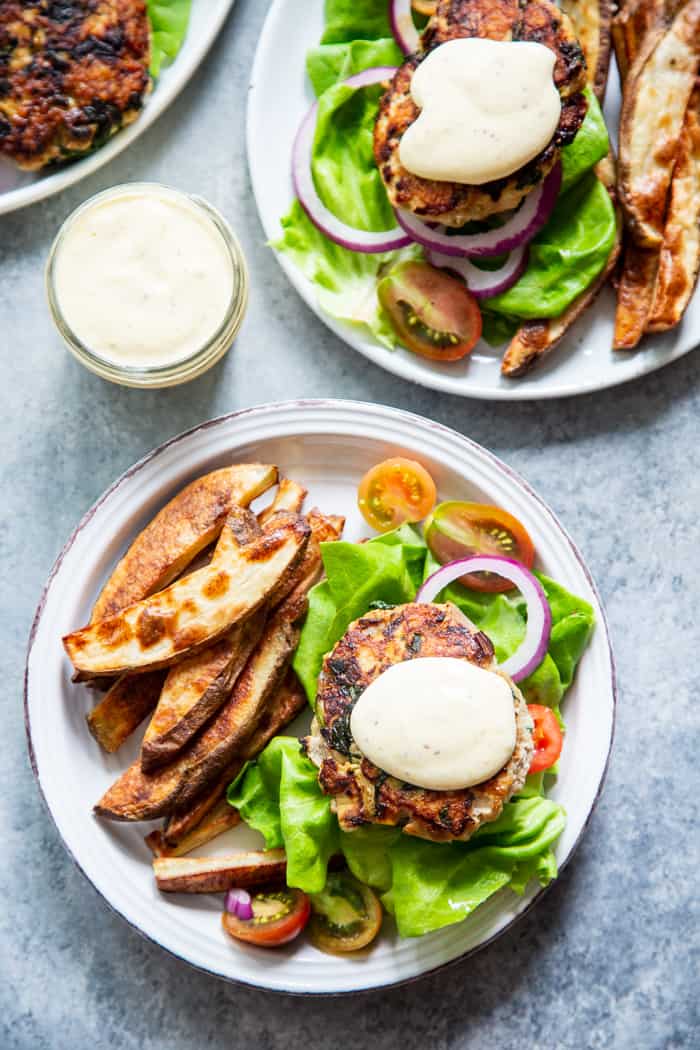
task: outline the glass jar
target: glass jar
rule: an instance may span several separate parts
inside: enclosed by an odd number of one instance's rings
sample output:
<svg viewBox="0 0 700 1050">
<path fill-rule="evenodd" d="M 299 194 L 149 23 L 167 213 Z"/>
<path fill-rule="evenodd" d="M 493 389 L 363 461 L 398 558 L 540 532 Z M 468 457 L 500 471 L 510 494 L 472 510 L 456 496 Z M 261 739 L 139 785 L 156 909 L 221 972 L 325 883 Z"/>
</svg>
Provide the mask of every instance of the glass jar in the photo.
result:
<svg viewBox="0 0 700 1050">
<path fill-rule="evenodd" d="M 155 388 L 176 385 L 198 377 L 220 360 L 231 346 L 243 320 L 248 300 L 248 271 L 241 247 L 231 228 L 221 214 L 202 198 L 155 183 L 131 183 L 110 188 L 88 199 L 65 220 L 52 245 L 45 271 L 47 296 L 53 320 L 68 349 L 87 368 L 104 379 L 130 387 Z M 231 297 L 222 320 L 212 335 L 186 355 L 164 363 L 140 365 L 117 362 L 84 343 L 70 325 L 61 307 L 56 280 L 62 247 L 76 222 L 89 209 L 112 198 L 140 195 L 150 196 L 159 195 L 170 202 L 183 201 L 205 219 L 223 243 L 226 256 L 231 264 L 232 288 Z M 115 318 L 116 331 L 120 322 Z"/>
</svg>

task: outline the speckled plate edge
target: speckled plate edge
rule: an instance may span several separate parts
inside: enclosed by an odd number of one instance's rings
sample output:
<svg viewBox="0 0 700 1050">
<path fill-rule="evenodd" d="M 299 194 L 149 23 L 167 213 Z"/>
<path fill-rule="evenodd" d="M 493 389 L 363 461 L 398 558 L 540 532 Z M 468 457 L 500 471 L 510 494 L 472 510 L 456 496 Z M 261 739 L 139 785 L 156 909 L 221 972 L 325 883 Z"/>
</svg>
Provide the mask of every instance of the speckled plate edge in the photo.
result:
<svg viewBox="0 0 700 1050">
<path fill-rule="evenodd" d="M 136 121 L 116 134 L 107 144 L 85 158 L 49 174 L 42 174 L 23 185 L 0 193 L 0 215 L 10 213 L 54 195 L 75 184 L 94 173 L 115 158 L 151 126 L 183 89 L 197 69 L 216 38 L 235 0 L 195 0 L 188 34 L 174 63 L 163 71 L 159 82 L 147 100 L 142 113 Z"/>
<path fill-rule="evenodd" d="M 74 530 L 55 561 L 43 590 L 30 631 L 24 680 L 24 717 L 30 763 L 44 804 L 72 861 L 112 911 L 124 918 L 142 937 L 195 968 L 233 984 L 242 984 L 268 991 L 304 997 L 349 995 L 403 985 L 440 972 L 465 960 L 512 928 L 544 896 L 548 888 L 539 888 L 512 918 L 492 935 L 468 950 L 438 965 L 407 977 L 350 989 L 316 991 L 307 988 L 303 990 L 269 986 L 240 976 L 235 977 L 209 968 L 166 945 L 123 914 L 95 884 L 62 835 L 43 786 L 33 743 L 30 713 L 30 663 L 34 645 L 51 587 L 76 539 L 107 500 L 155 458 L 174 446 L 205 431 L 251 416 L 261 417 L 284 410 L 297 410 L 301 413 L 335 409 L 366 414 L 376 413 L 401 425 L 424 427 L 437 432 L 488 460 L 493 468 L 508 478 L 511 483 L 523 490 L 560 533 L 588 584 L 597 604 L 598 621 L 596 631 L 602 633 L 609 663 L 611 710 L 610 732 L 607 752 L 590 807 L 566 856 L 559 863 L 559 874 L 570 860 L 588 826 L 603 789 L 614 738 L 617 695 L 616 669 L 607 620 L 597 586 L 578 549 L 551 509 L 519 474 L 481 446 L 447 427 L 409 412 L 368 403 L 336 400 L 301 400 L 268 404 L 227 414 L 191 428 L 161 444 L 125 471 L 88 510 Z"/>
<path fill-rule="evenodd" d="M 621 385 L 655 371 L 684 356 L 700 345 L 700 292 L 696 294 L 681 325 L 673 331 L 646 337 L 639 351 L 614 353 L 611 349 L 613 306 L 609 289 L 603 292 L 551 355 L 520 379 L 504 379 L 499 372 L 500 351 L 481 353 L 478 346 L 471 358 L 450 366 L 424 360 L 404 349 L 388 350 L 357 327 L 331 318 L 319 305 L 317 289 L 286 254 L 275 251 L 278 262 L 293 287 L 322 323 L 347 345 L 388 372 L 431 389 L 479 400 L 514 401 L 543 400 L 581 395 Z M 281 234 L 280 221 L 294 198 L 291 176 L 291 146 L 293 134 L 312 98 L 304 80 L 304 55 L 306 47 L 316 44 L 321 35 L 320 0 L 309 3 L 308 17 L 303 22 L 296 18 L 295 0 L 273 0 L 258 41 L 249 87 L 246 134 L 248 163 L 258 213 L 268 242 L 274 243 Z M 616 70 L 612 69 L 605 107 L 606 116 L 614 138 L 620 99 Z M 288 136 L 288 110 L 295 109 L 295 126 Z M 489 360 L 489 367 L 480 367 L 479 356 Z M 298 33 L 305 37 L 301 49 L 296 45 Z M 275 92 L 274 106 L 265 91 Z"/>
</svg>

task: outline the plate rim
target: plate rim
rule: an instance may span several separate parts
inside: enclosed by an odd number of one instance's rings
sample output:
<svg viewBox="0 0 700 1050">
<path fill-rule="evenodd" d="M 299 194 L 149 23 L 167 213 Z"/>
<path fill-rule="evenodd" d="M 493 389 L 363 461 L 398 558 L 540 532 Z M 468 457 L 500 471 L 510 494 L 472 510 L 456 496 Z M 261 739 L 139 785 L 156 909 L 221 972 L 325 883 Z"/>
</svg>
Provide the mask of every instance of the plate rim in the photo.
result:
<svg viewBox="0 0 700 1050">
<path fill-rule="evenodd" d="M 179 95 L 197 71 L 237 0 L 220 0 L 221 7 L 207 23 L 207 31 L 189 46 L 186 37 L 181 49 L 174 62 L 164 70 L 173 82 L 165 84 L 159 91 L 157 82 L 146 105 L 137 119 L 131 124 L 121 129 L 103 146 L 94 152 L 66 167 L 19 188 L 0 193 L 0 216 L 10 214 L 58 194 L 95 173 L 124 151 L 153 124 Z M 206 3 L 202 9 L 207 10 Z"/>
<path fill-rule="evenodd" d="M 615 737 L 618 693 L 616 664 L 607 615 L 595 580 L 575 542 L 549 505 L 515 469 L 479 443 L 445 425 L 418 414 L 391 406 L 348 399 L 319 398 L 268 402 L 223 414 L 190 427 L 159 444 L 123 471 L 84 513 L 57 555 L 41 591 L 28 638 L 23 684 L 23 712 L 26 740 L 31 769 L 43 804 L 50 817 L 61 844 L 80 874 L 111 911 L 146 940 L 196 970 L 233 985 L 254 988 L 273 995 L 284 995 L 307 999 L 356 996 L 411 984 L 464 962 L 508 932 L 539 903 L 558 880 L 577 850 L 599 803 L 607 777 Z M 557 877 L 544 887 L 539 887 L 530 901 L 500 929 L 478 944 L 451 959 L 413 975 L 360 988 L 323 991 L 274 988 L 243 977 L 224 974 L 193 961 L 185 955 L 163 943 L 125 915 L 90 878 L 61 832 L 43 788 L 33 743 L 29 707 L 29 682 L 30 662 L 36 638 L 52 584 L 76 539 L 111 495 L 155 458 L 171 447 L 199 433 L 243 417 L 253 415 L 265 416 L 281 410 L 305 409 L 337 409 L 354 411 L 377 410 L 395 420 L 406 422 L 417 421 L 451 438 L 455 436 L 489 460 L 527 493 L 561 533 L 586 579 L 597 602 L 610 667 L 611 717 L 610 735 L 605 760 L 591 805 L 567 856 L 559 866 Z"/>
<path fill-rule="evenodd" d="M 269 49 L 275 21 L 291 0 L 272 0 L 259 35 L 250 76 L 246 109 L 246 154 L 251 186 L 260 224 L 277 261 L 289 282 L 306 305 L 324 325 L 349 347 L 388 373 L 420 386 L 456 396 L 478 400 L 509 402 L 549 400 L 582 396 L 617 387 L 650 374 L 678 360 L 700 347 L 700 335 L 685 348 L 672 347 L 662 359 L 651 360 L 652 345 L 648 345 L 633 352 L 632 361 L 640 363 L 627 374 L 614 375 L 601 382 L 594 377 L 587 383 L 578 384 L 571 382 L 540 388 L 528 386 L 528 378 L 512 381 L 509 387 L 477 385 L 470 389 L 464 389 L 456 385 L 453 377 L 437 371 L 418 376 L 414 374 L 411 360 L 389 350 L 370 338 L 360 336 L 350 323 L 340 322 L 326 314 L 319 305 L 313 283 L 288 258 L 272 246 L 281 231 L 277 228 L 270 229 L 264 220 L 255 173 L 252 121 L 252 113 L 258 86 L 263 79 L 260 74 L 265 52 Z"/>
</svg>

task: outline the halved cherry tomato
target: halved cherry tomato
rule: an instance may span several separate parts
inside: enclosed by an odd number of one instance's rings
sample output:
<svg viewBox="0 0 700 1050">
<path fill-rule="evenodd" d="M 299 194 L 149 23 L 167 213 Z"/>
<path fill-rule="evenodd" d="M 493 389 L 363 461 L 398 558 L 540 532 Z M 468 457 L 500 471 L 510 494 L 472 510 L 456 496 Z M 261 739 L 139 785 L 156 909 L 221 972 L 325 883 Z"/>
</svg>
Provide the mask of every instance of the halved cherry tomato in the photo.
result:
<svg viewBox="0 0 700 1050">
<path fill-rule="evenodd" d="M 308 896 L 298 889 L 284 888 L 283 889 L 262 891 L 252 895 L 251 901 L 253 912 L 253 918 L 244 920 L 229 912 L 223 912 L 222 924 L 226 932 L 234 938 L 263 947 L 276 947 L 287 943 L 295 938 L 306 925 L 310 917 L 311 907 Z"/>
<path fill-rule="evenodd" d="M 531 762 L 529 773 L 536 773 L 550 768 L 558 759 L 561 753 L 563 744 L 563 735 L 558 721 L 553 711 L 544 705 L 529 704 L 528 709 L 534 723 L 533 741 L 536 748 Z"/>
<path fill-rule="evenodd" d="M 405 522 L 415 522 L 423 519 L 434 507 L 437 494 L 435 484 L 427 470 L 418 462 L 401 457 L 396 457 L 384 461 L 371 468 L 361 480 L 358 490 L 358 506 L 367 523 L 379 532 L 389 531 Z"/>
<path fill-rule="evenodd" d="M 527 530 L 517 518 L 498 507 L 470 502 L 448 501 L 437 506 L 425 525 L 425 539 L 431 551 L 441 564 L 476 554 L 496 555 L 513 559 L 529 569 L 534 564 L 535 549 Z M 459 581 L 472 590 L 490 593 L 503 592 L 513 589 L 513 584 L 492 573 L 475 573 L 466 576 Z"/>
<path fill-rule="evenodd" d="M 320 950 L 330 954 L 342 954 L 359 950 L 367 945 L 376 937 L 382 922 L 382 911 L 380 903 L 371 889 L 357 880 L 348 872 L 330 872 L 323 892 L 311 895 L 312 913 L 309 929 L 310 940 Z"/>
<path fill-rule="evenodd" d="M 395 265 L 378 284 L 377 293 L 380 301 L 389 316 L 399 338 L 407 348 L 417 354 L 433 360 L 448 362 L 459 360 L 468 354 L 479 340 L 482 330 L 482 317 L 476 301 L 462 281 L 424 262 L 408 261 Z"/>
</svg>

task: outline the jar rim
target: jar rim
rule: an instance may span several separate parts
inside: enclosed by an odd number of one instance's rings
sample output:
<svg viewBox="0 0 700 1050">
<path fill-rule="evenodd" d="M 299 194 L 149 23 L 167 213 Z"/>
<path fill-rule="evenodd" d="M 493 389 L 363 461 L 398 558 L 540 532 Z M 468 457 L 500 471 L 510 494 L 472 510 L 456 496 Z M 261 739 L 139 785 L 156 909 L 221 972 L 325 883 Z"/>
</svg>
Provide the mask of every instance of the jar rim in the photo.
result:
<svg viewBox="0 0 700 1050">
<path fill-rule="evenodd" d="M 153 387 L 175 385 L 196 378 L 215 364 L 228 351 L 242 323 L 248 300 L 248 270 L 242 248 L 230 225 L 220 212 L 201 196 L 154 181 L 137 181 L 117 184 L 89 197 L 67 216 L 54 238 L 45 267 L 45 287 L 52 319 L 67 348 L 89 370 L 107 380 L 134 387 Z M 56 260 L 63 240 L 79 216 L 100 201 L 131 191 L 159 192 L 185 199 L 207 218 L 222 238 L 232 269 L 233 284 L 230 301 L 221 323 L 207 341 L 190 354 L 171 363 L 147 366 L 121 365 L 107 359 L 85 345 L 69 325 L 61 309 L 55 287 Z"/>
</svg>

